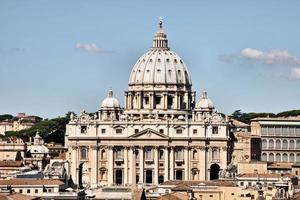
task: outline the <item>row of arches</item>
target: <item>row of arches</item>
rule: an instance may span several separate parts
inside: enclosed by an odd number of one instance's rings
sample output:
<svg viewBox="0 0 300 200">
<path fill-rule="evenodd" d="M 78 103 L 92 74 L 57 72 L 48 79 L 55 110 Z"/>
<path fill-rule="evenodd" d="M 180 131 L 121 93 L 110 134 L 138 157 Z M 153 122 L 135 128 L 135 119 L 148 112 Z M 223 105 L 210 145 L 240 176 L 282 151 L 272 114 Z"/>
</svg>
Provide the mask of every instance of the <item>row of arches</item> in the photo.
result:
<svg viewBox="0 0 300 200">
<path fill-rule="evenodd" d="M 262 142 L 262 148 L 265 149 L 275 149 L 273 148 L 280 149 L 295 149 L 295 148 L 299 149 L 300 147 L 300 140 L 296 140 L 278 139 L 263 139 Z"/>
<path fill-rule="evenodd" d="M 262 153 L 261 161 L 278 162 L 300 162 L 300 153 L 294 154 L 296 153 L 266 153 Z"/>
</svg>

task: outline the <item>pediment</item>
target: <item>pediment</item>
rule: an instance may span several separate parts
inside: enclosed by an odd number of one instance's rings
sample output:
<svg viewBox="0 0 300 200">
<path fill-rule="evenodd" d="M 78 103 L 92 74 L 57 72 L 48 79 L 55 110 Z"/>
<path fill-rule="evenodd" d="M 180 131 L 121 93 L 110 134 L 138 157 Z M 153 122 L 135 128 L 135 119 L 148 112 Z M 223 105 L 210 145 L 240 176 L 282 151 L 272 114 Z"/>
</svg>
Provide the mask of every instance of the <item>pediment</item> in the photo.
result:
<svg viewBox="0 0 300 200">
<path fill-rule="evenodd" d="M 129 137 L 129 138 L 140 139 L 168 139 L 169 137 L 163 134 L 152 129 L 148 128 L 148 129 L 143 130 L 130 136 Z"/>
</svg>

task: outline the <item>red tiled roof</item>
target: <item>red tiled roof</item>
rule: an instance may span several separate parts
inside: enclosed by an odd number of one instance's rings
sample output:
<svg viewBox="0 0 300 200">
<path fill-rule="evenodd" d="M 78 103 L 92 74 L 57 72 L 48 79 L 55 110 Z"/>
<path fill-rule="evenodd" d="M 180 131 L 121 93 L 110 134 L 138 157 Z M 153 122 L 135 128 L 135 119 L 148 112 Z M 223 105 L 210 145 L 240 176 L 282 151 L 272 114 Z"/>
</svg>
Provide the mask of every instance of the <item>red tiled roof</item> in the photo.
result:
<svg viewBox="0 0 300 200">
<path fill-rule="evenodd" d="M 61 185 L 65 184 L 63 182 L 59 180 L 43 179 L 13 179 L 9 180 L 0 180 L 0 185 Z"/>
<path fill-rule="evenodd" d="M 232 181 L 223 180 L 219 180 L 203 181 L 187 181 L 175 180 L 171 180 L 163 183 L 160 185 L 178 185 L 183 184 L 190 187 L 193 186 L 201 185 L 206 186 L 223 186 L 232 187 L 236 186 L 236 183 Z"/>
<path fill-rule="evenodd" d="M 189 196 L 187 196 L 187 195 L 176 192 L 175 193 L 167 194 L 162 196 L 156 199 L 159 200 L 189 200 Z"/>
<path fill-rule="evenodd" d="M 0 161 L 0 167 L 19 167 L 23 166 L 23 165 L 22 161 L 15 161 L 11 160 L 7 160 L 5 161 Z"/>
<path fill-rule="evenodd" d="M 284 174 L 280 175 L 282 174 L 268 173 L 264 174 L 250 173 L 241 173 L 243 174 L 238 174 L 237 177 L 252 178 L 258 178 L 256 177 L 265 178 L 282 178 L 280 177 L 287 178 L 293 178 L 297 177 L 291 174 Z"/>
</svg>

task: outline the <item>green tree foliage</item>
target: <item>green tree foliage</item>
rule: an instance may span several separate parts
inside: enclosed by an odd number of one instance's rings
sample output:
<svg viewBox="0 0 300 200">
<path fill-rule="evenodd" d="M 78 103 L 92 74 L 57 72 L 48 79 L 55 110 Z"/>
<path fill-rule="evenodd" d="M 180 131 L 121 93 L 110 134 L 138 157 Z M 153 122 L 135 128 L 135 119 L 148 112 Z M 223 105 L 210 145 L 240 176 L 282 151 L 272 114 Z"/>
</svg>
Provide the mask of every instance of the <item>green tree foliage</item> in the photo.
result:
<svg viewBox="0 0 300 200">
<path fill-rule="evenodd" d="M 44 139 L 46 143 L 52 142 L 64 144 L 65 128 L 70 119 L 70 113 L 72 112 L 68 112 L 65 117 L 60 117 L 52 119 L 46 119 L 39 122 L 35 124 L 35 125 L 28 129 L 19 131 L 9 131 L 5 133 L 6 137 L 13 136 L 19 137 L 21 138 L 25 141 L 29 141 L 29 138 L 35 136 L 38 131 L 39 135 Z"/>
<path fill-rule="evenodd" d="M 237 110 L 232 113 L 231 117 L 237 120 L 241 121 L 245 123 L 250 124 L 250 121 L 255 118 L 262 117 L 284 117 L 295 116 L 299 116 L 300 114 L 300 110 L 294 110 L 281 112 L 277 114 L 271 113 L 258 113 L 252 112 L 248 113 L 244 113 L 240 110 Z"/>
<path fill-rule="evenodd" d="M 19 161 L 23 160 L 23 158 L 20 151 L 17 151 L 15 161 Z"/>
<path fill-rule="evenodd" d="M 0 115 L 0 121 L 8 120 L 12 120 L 14 117 L 12 115 L 8 114 L 2 114 L 4 115 Z"/>
</svg>

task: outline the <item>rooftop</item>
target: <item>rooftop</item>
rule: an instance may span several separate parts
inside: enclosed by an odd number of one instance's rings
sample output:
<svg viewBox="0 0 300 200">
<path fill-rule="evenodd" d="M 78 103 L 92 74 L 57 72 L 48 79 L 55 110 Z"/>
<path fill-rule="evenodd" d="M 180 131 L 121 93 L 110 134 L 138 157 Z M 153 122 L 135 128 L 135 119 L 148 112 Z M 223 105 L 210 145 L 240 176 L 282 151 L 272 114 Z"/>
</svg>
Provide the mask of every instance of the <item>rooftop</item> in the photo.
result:
<svg viewBox="0 0 300 200">
<path fill-rule="evenodd" d="M 233 181 L 220 180 L 202 181 L 187 181 L 175 180 L 171 180 L 163 183 L 160 185 L 176 185 L 178 186 L 183 185 L 191 187 L 192 186 L 196 186 L 200 185 L 205 186 L 219 186 L 232 187 L 236 186 L 236 183 L 232 182 Z"/>
<path fill-rule="evenodd" d="M 176 193 L 172 193 L 164 195 L 158 198 L 157 200 L 189 200 L 189 196 L 186 195 L 178 192 L 174 192 Z"/>
<path fill-rule="evenodd" d="M 241 173 L 243 174 L 239 174 L 235 177 L 239 178 L 237 177 L 244 178 L 258 178 L 256 177 L 263 178 L 268 178 L 273 179 L 271 178 L 276 179 L 276 178 L 278 179 L 282 177 L 283 178 L 293 178 L 297 177 L 291 174 L 282 174 L 268 173 L 264 174 L 254 173 Z"/>
<path fill-rule="evenodd" d="M 19 167 L 23 166 L 23 165 L 22 161 L 5 160 L 4 161 L 0 161 L 0 167 Z"/>
<path fill-rule="evenodd" d="M 13 179 L 9 180 L 0 180 L 0 186 L 3 185 L 7 186 L 8 185 L 35 185 L 33 186 L 39 185 L 43 186 L 44 185 L 61 185 L 65 184 L 61 181 L 57 180 L 44 179 L 42 180 L 34 179 Z"/>
</svg>

